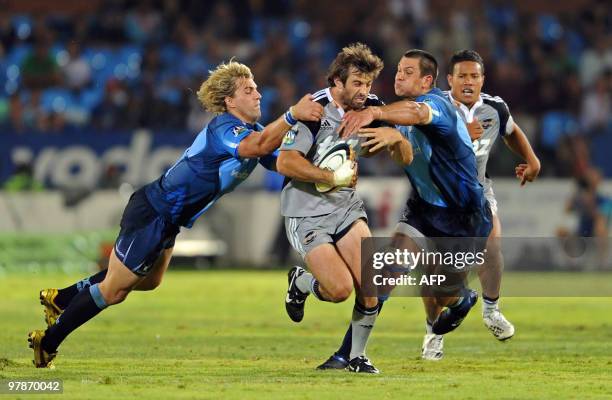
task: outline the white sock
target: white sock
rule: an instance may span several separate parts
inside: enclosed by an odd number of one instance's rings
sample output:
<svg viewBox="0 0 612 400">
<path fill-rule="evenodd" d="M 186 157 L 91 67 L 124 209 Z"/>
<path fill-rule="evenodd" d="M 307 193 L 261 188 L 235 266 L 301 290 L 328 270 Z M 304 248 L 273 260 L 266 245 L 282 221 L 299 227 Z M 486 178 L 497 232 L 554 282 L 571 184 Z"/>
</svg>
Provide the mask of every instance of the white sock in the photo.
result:
<svg viewBox="0 0 612 400">
<path fill-rule="evenodd" d="M 426 334 L 431 335 L 429 334 L 433 334 L 432 324 L 428 323 L 430 322 L 426 320 L 426 325 L 425 323 L 426 330 Z"/>
<path fill-rule="evenodd" d="M 372 330 L 378 314 L 378 306 L 370 308 L 366 308 L 357 302 L 356 301 L 352 316 L 351 324 L 352 328 L 352 342 L 350 354 L 350 360 L 360 356 L 365 356 L 365 352 L 368 339 Z"/>
<path fill-rule="evenodd" d="M 498 304 L 499 298 L 495 300 L 486 299 L 483 297 L 482 307 L 483 315 L 485 315 L 493 312 L 497 310 L 498 310 Z"/>
<path fill-rule="evenodd" d="M 313 281 L 315 280 L 314 276 L 310 273 L 306 272 L 296 278 L 295 282 L 298 289 L 303 293 L 308 293 L 312 292 Z"/>
<path fill-rule="evenodd" d="M 319 287 L 319 283 L 316 279 L 311 273 L 305 272 L 295 280 L 296 285 L 299 290 L 303 293 L 311 293 L 318 299 L 322 301 L 328 301 L 323 298 L 320 292 Z"/>
</svg>

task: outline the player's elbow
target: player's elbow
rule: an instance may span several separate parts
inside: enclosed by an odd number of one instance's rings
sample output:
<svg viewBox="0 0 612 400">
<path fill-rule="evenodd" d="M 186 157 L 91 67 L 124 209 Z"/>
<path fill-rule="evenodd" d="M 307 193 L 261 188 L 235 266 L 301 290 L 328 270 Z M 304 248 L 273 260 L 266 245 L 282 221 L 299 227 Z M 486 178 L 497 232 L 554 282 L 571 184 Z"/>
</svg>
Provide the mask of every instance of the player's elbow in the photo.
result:
<svg viewBox="0 0 612 400">
<path fill-rule="evenodd" d="M 280 143 L 278 143 L 271 141 L 263 139 L 258 145 L 257 149 L 257 153 L 258 153 L 257 157 L 262 157 L 268 155 L 272 153 L 279 147 Z"/>
<path fill-rule="evenodd" d="M 287 151 L 281 151 L 276 161 L 276 168 L 278 173 L 285 176 L 291 176 L 292 168 L 291 169 L 292 161 L 292 154 Z"/>
<path fill-rule="evenodd" d="M 401 144 L 399 149 L 392 151 L 392 155 L 394 160 L 401 166 L 407 166 L 411 164 L 414 158 L 412 147 L 409 142 Z"/>
<path fill-rule="evenodd" d="M 256 136 L 252 135 L 253 137 L 242 141 L 238 149 L 238 153 L 240 157 L 245 158 L 256 158 L 265 156 L 272 153 L 276 149 L 275 144 L 268 141 L 261 135 Z"/>
<path fill-rule="evenodd" d="M 409 154 L 407 158 L 406 164 L 404 165 L 409 165 L 413 162 L 414 158 L 414 154 L 411 147 Z"/>
<path fill-rule="evenodd" d="M 411 164 L 414 158 L 412 152 L 409 153 L 402 156 L 401 164 L 404 166 L 407 166 Z"/>
<path fill-rule="evenodd" d="M 405 166 L 410 165 L 414 159 L 414 156 L 412 147 L 408 142 L 407 145 L 405 149 L 402 153 L 402 158 L 401 163 Z"/>
<path fill-rule="evenodd" d="M 262 134 L 257 136 L 256 145 L 256 150 L 259 154 L 258 153 L 258 158 L 272 153 L 281 146 L 282 136 L 276 134 L 268 126 L 260 133 Z"/>
</svg>

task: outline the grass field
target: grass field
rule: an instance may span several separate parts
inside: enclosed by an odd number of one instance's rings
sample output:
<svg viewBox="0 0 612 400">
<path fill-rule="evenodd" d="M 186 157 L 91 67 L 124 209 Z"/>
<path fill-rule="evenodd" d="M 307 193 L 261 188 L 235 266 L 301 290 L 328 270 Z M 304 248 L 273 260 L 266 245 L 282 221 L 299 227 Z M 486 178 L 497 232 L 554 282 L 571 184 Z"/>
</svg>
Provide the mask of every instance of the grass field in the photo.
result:
<svg viewBox="0 0 612 400">
<path fill-rule="evenodd" d="M 504 298 L 503 311 L 516 325 L 517 335 L 507 343 L 498 343 L 482 325 L 479 304 L 460 329 L 445 338 L 445 359 L 439 362 L 424 362 L 419 359 L 424 319 L 419 299 L 394 297 L 386 306 L 378 321 L 368 348 L 368 355 L 383 372 L 378 376 L 365 376 L 342 372 L 316 372 L 313 368 L 335 349 L 344 331 L 352 306 L 352 301 L 337 305 L 308 300 L 305 321 L 295 325 L 286 317 L 283 304 L 286 276 L 280 271 L 224 272 L 169 272 L 161 287 L 153 292 L 135 292 L 122 304 L 109 309 L 69 337 L 60 349 L 55 370 L 36 370 L 31 363 L 31 350 L 27 349 L 26 336 L 28 330 L 43 327 L 42 307 L 38 304 L 37 293 L 40 288 L 66 285 L 75 281 L 79 276 L 40 274 L 8 274 L 0 277 L 0 378 L 59 378 L 64 380 L 64 395 L 31 395 L 30 398 L 110 399 L 119 398 L 166 399 L 170 398 L 225 399 L 259 398 L 272 399 L 359 399 L 447 399 L 612 398 L 612 298 Z M 527 275 L 509 276 L 507 282 L 524 280 Z"/>
</svg>

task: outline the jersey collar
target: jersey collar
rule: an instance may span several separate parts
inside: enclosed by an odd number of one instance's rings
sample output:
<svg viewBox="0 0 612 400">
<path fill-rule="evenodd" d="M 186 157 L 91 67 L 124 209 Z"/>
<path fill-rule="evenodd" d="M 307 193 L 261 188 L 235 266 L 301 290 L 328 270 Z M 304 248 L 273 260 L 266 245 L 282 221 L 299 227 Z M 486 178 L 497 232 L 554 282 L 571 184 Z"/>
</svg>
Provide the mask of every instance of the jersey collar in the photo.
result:
<svg viewBox="0 0 612 400">
<path fill-rule="evenodd" d="M 260 122 L 256 122 L 253 124 L 240 120 L 238 117 L 233 114 L 229 112 L 226 112 L 227 118 L 232 119 L 244 125 L 249 129 L 257 131 L 261 129 L 258 128 L 262 125 L 258 123 Z"/>
<path fill-rule="evenodd" d="M 471 123 L 473 121 L 475 112 L 483 103 L 482 97 L 479 95 L 478 101 L 474 103 L 470 110 L 467 106 L 460 102 L 455 100 L 452 96 L 450 89 L 448 95 L 450 99 L 453 104 L 458 104 L 460 110 L 466 118 L 467 123 Z"/>
<path fill-rule="evenodd" d="M 333 97 L 331 93 L 331 89 L 332 88 L 328 87 L 325 89 L 325 93 L 330 103 L 332 103 L 338 112 L 341 118 L 344 116 L 345 112 L 343 108 L 337 104 Z"/>
</svg>

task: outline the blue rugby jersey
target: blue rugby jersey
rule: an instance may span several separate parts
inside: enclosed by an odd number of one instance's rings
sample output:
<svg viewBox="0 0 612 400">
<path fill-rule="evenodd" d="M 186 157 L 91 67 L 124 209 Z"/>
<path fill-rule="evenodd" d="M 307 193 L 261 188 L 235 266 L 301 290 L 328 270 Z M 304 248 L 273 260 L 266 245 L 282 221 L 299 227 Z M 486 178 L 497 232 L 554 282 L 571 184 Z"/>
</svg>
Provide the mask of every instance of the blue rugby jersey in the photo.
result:
<svg viewBox="0 0 612 400">
<path fill-rule="evenodd" d="M 439 89 L 435 88 L 425 94 L 417 97 L 416 102 L 425 103 L 431 107 L 432 119 L 429 124 L 410 126 L 399 126 L 398 128 L 410 141 L 413 147 L 414 161 L 404 169 L 414 189 L 413 194 L 430 204 L 442 207 L 470 210 L 483 209 L 485 202 L 482 185 L 478 182 L 478 174 L 475 155 L 467 128 L 455 108 Z"/>
<path fill-rule="evenodd" d="M 263 131 L 263 126 L 257 123 L 253 125 L 241 121 L 230 113 L 224 113 L 213 118 L 198 135 L 193 143 L 167 172 L 157 180 L 147 185 L 145 191 L 147 198 L 155 210 L 172 223 L 190 228 L 198 217 L 211 207 L 220 197 L 231 191 L 249 176 L 259 162 L 270 170 L 275 163 L 277 152 L 261 158 L 243 159 L 238 154 L 238 147 L 241 141 L 254 131 Z"/>
</svg>

